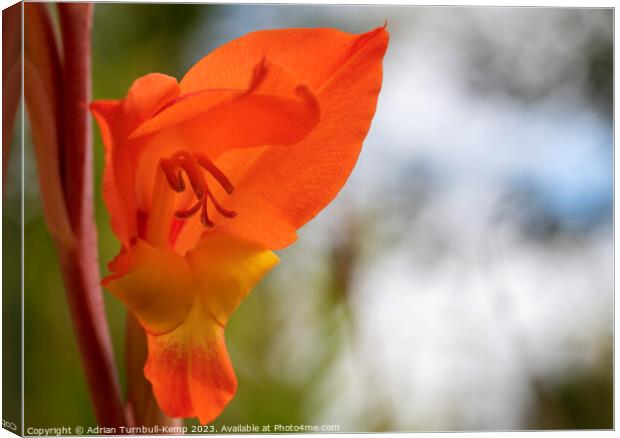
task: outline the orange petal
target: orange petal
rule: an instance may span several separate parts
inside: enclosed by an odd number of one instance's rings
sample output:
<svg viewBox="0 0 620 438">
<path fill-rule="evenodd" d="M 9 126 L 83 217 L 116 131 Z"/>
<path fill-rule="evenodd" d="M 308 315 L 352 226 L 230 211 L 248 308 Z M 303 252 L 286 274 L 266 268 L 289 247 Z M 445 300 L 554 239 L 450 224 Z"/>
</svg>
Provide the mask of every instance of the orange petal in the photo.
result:
<svg viewBox="0 0 620 438">
<path fill-rule="evenodd" d="M 210 233 L 199 246 L 184 258 L 172 252 L 157 249 L 140 240 L 132 253 L 123 252 L 112 266 L 120 270 L 107 281 L 106 286 L 128 306 L 148 332 L 149 353 L 144 374 L 151 382 L 160 407 L 170 416 L 198 416 L 203 423 L 209 422 L 221 412 L 235 393 L 236 382 L 225 347 L 223 329 L 231 314 L 250 291 L 279 260 L 275 254 L 256 245 L 225 235 Z"/>
<path fill-rule="evenodd" d="M 388 34 L 382 27 L 361 36 L 348 35 L 348 45 L 342 45 L 342 35 L 336 32 L 334 44 L 327 44 L 329 57 L 339 60 L 337 68 L 329 70 L 334 73 L 330 77 L 320 76 L 321 85 L 317 95 L 321 109 L 321 120 L 314 130 L 299 143 L 289 148 L 266 148 L 258 157 L 252 156 L 252 163 L 239 181 L 234 181 L 235 193 L 225 206 L 238 212 L 234 219 L 217 223 L 221 230 L 262 244 L 270 248 L 277 249 L 288 245 L 295 240 L 294 230 L 302 226 L 328 204 L 335 197 L 346 181 L 356 162 L 364 139 L 368 131 L 374 114 L 382 80 L 382 60 L 388 44 Z M 242 167 L 249 158 L 240 151 L 232 151 L 223 155 L 217 163 L 226 174 L 234 174 L 236 168 Z M 322 53 L 315 50 L 303 54 L 307 59 L 312 58 L 315 65 L 322 66 L 324 62 Z M 330 50 L 338 46 L 343 53 L 336 57 Z M 282 48 L 284 42 L 280 41 L 276 46 L 292 56 L 291 51 Z M 325 42 L 325 32 L 319 32 L 320 40 Z M 264 43 L 273 39 L 264 37 L 259 40 Z M 185 89 L 187 85 L 184 80 L 180 86 Z M 291 69 L 302 67 L 286 65 Z M 310 40 L 311 32 L 305 31 Z"/>
<path fill-rule="evenodd" d="M 90 108 L 99 126 L 105 149 L 105 165 L 103 183 L 104 200 L 111 218 L 111 225 L 115 234 L 125 246 L 129 246 L 131 238 L 136 234 L 136 206 L 134 185 L 136 156 L 140 153 L 139 144 L 127 144 L 126 138 L 138 125 L 168 104 L 177 97 L 180 91 L 176 79 L 162 74 L 149 74 L 134 81 L 125 100 L 99 100 L 91 103 Z"/>
<path fill-rule="evenodd" d="M 177 98 L 180 92 L 180 88 L 175 78 L 159 73 L 151 73 L 136 79 L 129 89 L 125 98 L 121 100 L 98 100 L 91 103 L 90 107 L 100 125 L 104 123 L 110 132 L 111 137 L 106 145 L 117 147 L 124 143 L 131 132 L 144 122 L 168 105 Z"/>
<path fill-rule="evenodd" d="M 173 77 L 158 73 L 152 73 L 136 79 L 130 88 L 124 101 L 124 112 L 130 126 L 135 127 L 152 116 L 167 105 L 177 98 L 181 91 L 176 79 Z"/>
<path fill-rule="evenodd" d="M 117 146 L 123 143 L 123 136 L 130 128 L 125 119 L 123 109 L 123 100 L 100 100 L 90 104 L 91 111 L 99 126 L 105 150 L 105 164 L 103 178 L 103 198 L 110 217 L 111 229 L 124 246 L 129 247 L 131 239 L 135 232 L 136 227 L 135 218 L 135 202 L 130 196 L 133 191 L 133 183 L 131 161 L 119 159 L 119 156 L 127 155 L 127 151 L 119 151 Z"/>
<path fill-rule="evenodd" d="M 252 75 L 246 84 L 236 89 L 202 89 L 182 96 L 155 116 L 149 119 L 131 134 L 130 138 L 135 139 L 177 125 L 173 135 L 178 138 L 177 143 L 187 143 L 190 149 L 198 149 L 214 158 L 222 151 L 242 147 L 250 147 L 266 144 L 292 144 L 302 139 L 318 122 L 319 108 L 313 92 L 290 75 L 282 67 L 263 59 L 257 64 L 247 68 Z"/>
<path fill-rule="evenodd" d="M 159 336 L 147 335 L 149 353 L 144 370 L 146 378 L 152 383 L 155 396 L 160 407 L 170 417 L 198 417 L 200 422 L 204 424 L 211 422 L 220 414 L 235 394 L 237 383 L 226 348 L 224 338 L 224 330 L 206 315 L 201 313 L 199 305 L 188 322 L 171 333 Z"/>
<path fill-rule="evenodd" d="M 286 68 L 288 72 L 302 82 L 308 84 L 313 90 L 318 90 L 358 53 L 377 33 L 382 33 L 387 38 L 386 31 L 380 29 L 361 35 L 350 34 L 334 29 L 283 29 L 252 32 L 221 46 L 202 59 L 191 68 L 180 82 L 182 93 L 188 93 L 207 88 L 239 88 L 248 83 L 252 66 L 258 64 L 263 57 Z"/>
</svg>

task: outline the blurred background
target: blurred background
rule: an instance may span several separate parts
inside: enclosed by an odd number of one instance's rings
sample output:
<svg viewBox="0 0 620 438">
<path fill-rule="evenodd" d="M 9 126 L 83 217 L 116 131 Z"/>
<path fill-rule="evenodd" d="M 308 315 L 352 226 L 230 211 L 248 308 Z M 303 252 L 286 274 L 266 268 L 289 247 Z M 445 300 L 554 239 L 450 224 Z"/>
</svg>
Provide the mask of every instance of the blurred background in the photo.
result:
<svg viewBox="0 0 620 438">
<path fill-rule="evenodd" d="M 442 431 L 612 427 L 613 243 L 612 237 L 613 167 L 613 11 L 608 9 L 238 5 L 123 4 L 102 3 L 95 5 L 93 69 L 94 98 L 122 98 L 135 78 L 155 70 L 180 78 L 192 64 L 219 45 L 256 29 L 299 27 L 333 27 L 359 34 L 387 22 L 391 38 L 384 64 L 384 81 L 375 118 L 354 173 L 336 200 L 300 232 L 297 244 L 279 253 L 283 261 L 247 299 L 230 321 L 226 338 L 239 382 L 238 394 L 215 424 L 327 424 L 340 426 L 340 431 Z M 43 223 L 30 138 L 26 131 L 25 254 L 26 258 L 25 425 L 45 427 L 94 423 L 52 245 Z M 95 127 L 97 216 L 102 274 L 119 248 L 101 200 L 102 146 Z M 107 308 L 121 374 L 124 322 L 124 306 L 105 291 Z M 19 233 L 18 209 L 11 229 L 11 214 L 5 209 L 4 237 Z"/>
</svg>

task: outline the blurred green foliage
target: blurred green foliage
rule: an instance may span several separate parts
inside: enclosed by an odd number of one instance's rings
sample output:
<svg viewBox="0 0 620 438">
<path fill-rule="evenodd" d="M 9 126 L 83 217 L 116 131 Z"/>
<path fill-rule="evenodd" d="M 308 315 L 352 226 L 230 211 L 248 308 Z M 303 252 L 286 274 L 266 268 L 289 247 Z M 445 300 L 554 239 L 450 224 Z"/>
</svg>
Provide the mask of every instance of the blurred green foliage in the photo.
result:
<svg viewBox="0 0 620 438">
<path fill-rule="evenodd" d="M 534 414 L 531 419 L 531 427 L 537 429 L 613 429 L 613 351 L 608 347 L 612 344 L 610 339 L 602 344 L 602 353 L 594 367 L 586 372 L 582 371 L 571 375 L 570 379 L 548 382 L 544 392 L 538 392 L 538 403 Z"/>
</svg>

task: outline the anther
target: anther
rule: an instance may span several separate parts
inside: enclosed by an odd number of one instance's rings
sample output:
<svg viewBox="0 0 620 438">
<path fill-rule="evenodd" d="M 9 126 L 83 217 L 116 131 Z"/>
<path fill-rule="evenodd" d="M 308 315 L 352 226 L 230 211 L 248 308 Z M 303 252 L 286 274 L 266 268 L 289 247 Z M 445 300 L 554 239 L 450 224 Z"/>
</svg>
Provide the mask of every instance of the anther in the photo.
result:
<svg viewBox="0 0 620 438">
<path fill-rule="evenodd" d="M 184 180 L 182 176 L 182 172 L 180 169 L 177 173 L 177 180 L 180 188 L 180 192 L 184 191 L 185 189 L 185 184 Z"/>
<path fill-rule="evenodd" d="M 174 164 L 173 160 L 169 159 L 161 159 L 160 162 L 160 166 L 164 173 L 166 177 L 171 188 L 175 191 L 179 193 L 185 190 L 185 185 L 181 175 L 180 171 L 175 175 L 174 168 Z"/>
<path fill-rule="evenodd" d="M 207 207 L 207 203 L 203 201 L 203 204 L 201 214 L 201 223 L 206 227 L 213 227 L 215 224 L 210 219 L 208 215 Z"/>
</svg>

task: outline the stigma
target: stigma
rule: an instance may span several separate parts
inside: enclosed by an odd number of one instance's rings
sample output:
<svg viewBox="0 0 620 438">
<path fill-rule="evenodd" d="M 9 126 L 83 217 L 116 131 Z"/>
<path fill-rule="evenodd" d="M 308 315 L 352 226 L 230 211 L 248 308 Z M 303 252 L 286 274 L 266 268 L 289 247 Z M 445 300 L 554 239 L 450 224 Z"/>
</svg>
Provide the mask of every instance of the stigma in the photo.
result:
<svg viewBox="0 0 620 438">
<path fill-rule="evenodd" d="M 180 219 L 186 219 L 200 212 L 201 223 L 206 227 L 212 227 L 216 224 L 209 218 L 208 207 L 209 200 L 220 214 L 228 219 L 236 217 L 236 212 L 225 208 L 219 203 L 210 188 L 204 174 L 204 170 L 215 179 L 230 196 L 234 191 L 234 187 L 226 176 L 206 155 L 199 153 L 192 153 L 182 150 L 174 153 L 171 157 L 160 160 L 160 166 L 172 190 L 178 193 L 185 191 L 187 187 L 183 174 L 185 174 L 196 197 L 196 203 L 188 209 L 176 211 L 175 216 Z"/>
</svg>

